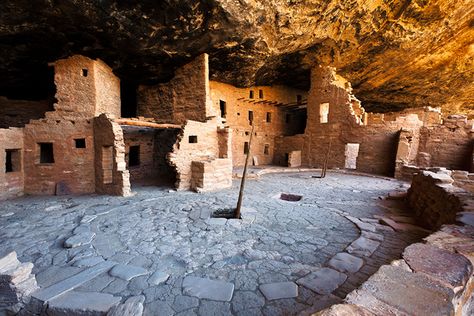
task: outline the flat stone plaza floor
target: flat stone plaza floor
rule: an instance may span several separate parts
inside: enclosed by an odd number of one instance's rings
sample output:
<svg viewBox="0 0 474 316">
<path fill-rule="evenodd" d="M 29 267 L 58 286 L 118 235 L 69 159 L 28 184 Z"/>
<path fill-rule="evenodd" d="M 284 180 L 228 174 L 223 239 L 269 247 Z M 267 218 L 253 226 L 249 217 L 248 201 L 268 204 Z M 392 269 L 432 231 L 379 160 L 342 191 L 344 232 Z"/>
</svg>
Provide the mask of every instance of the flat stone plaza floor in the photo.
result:
<svg viewBox="0 0 474 316">
<path fill-rule="evenodd" d="M 213 210 L 236 207 L 239 181 L 234 181 L 232 189 L 209 193 L 177 192 L 168 188 L 137 187 L 133 197 L 83 196 L 25 197 L 0 203 L 0 251 L 15 250 L 20 261 L 33 263 L 37 281 L 43 291 L 56 284 L 65 284 L 64 293 L 99 292 L 126 299 L 135 295 L 144 301 L 145 315 L 284 315 L 307 314 L 338 302 L 375 272 L 379 266 L 399 257 L 405 246 L 424 237 L 424 232 L 409 224 L 409 213 L 399 201 L 380 198 L 399 189 L 406 189 L 406 184 L 395 180 L 330 172 L 325 179 L 312 178 L 314 172 L 270 174 L 246 182 L 242 219 L 209 218 Z M 380 224 L 382 217 L 403 223 L 408 228 L 396 229 Z M 280 200 L 281 193 L 301 195 L 300 201 Z M 105 264 L 105 268 L 94 274 L 80 273 Z M 75 281 L 63 282 L 76 274 Z M 56 300 L 55 304 L 69 304 Z"/>
</svg>

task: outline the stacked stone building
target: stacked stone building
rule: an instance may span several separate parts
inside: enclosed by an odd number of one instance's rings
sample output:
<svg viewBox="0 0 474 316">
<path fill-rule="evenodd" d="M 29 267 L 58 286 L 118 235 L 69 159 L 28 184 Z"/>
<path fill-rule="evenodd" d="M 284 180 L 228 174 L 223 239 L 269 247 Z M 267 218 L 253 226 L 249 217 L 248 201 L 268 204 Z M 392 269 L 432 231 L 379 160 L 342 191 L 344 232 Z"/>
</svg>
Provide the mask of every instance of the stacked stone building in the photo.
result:
<svg viewBox="0 0 474 316">
<path fill-rule="evenodd" d="M 136 118 L 121 118 L 121 100 L 120 81 L 104 62 L 81 56 L 75 56 L 54 62 L 56 93 L 56 102 L 53 110 L 44 102 L 1 100 L 5 114 L 0 120 L 0 198 L 4 199 L 26 194 L 85 194 L 89 193 L 130 195 L 132 183 L 170 184 L 178 189 L 207 191 L 231 187 L 232 167 L 243 165 L 248 151 L 253 165 L 279 165 L 293 167 L 303 166 L 321 168 L 329 156 L 328 168 L 354 169 L 363 172 L 409 179 L 418 169 L 435 166 L 470 171 L 472 162 L 472 123 L 465 116 L 455 115 L 443 118 L 439 109 L 425 108 L 383 114 L 367 113 L 353 94 L 350 83 L 336 74 L 333 68 L 316 66 L 312 69 L 310 90 L 305 91 L 283 86 L 263 86 L 240 88 L 210 80 L 208 55 L 204 54 L 176 71 L 173 79 L 169 82 L 152 86 L 139 86 L 137 90 Z M 249 136 L 253 132 L 253 144 L 249 149 Z M 21 120 L 14 120 L 14 116 L 20 116 Z"/>
</svg>

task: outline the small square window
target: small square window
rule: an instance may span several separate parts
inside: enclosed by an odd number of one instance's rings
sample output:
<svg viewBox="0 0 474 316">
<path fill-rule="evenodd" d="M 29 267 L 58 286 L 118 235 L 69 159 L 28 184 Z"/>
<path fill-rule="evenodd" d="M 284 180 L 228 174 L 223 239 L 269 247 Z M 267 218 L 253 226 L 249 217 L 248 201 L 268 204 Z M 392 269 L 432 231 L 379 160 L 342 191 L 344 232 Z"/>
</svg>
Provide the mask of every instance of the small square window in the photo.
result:
<svg viewBox="0 0 474 316">
<path fill-rule="evenodd" d="M 264 147 L 264 153 L 265 155 L 269 155 L 269 149 L 270 145 L 269 144 L 265 144 Z"/>
<path fill-rule="evenodd" d="M 260 89 L 259 92 L 259 98 L 262 99 L 264 98 L 263 90 Z"/>
<path fill-rule="evenodd" d="M 251 90 L 249 92 L 249 98 L 252 99 L 254 98 L 254 92 L 255 91 Z"/>
<path fill-rule="evenodd" d="M 40 150 L 40 163 L 53 163 L 55 162 L 54 158 L 53 143 L 38 143 Z"/>
<path fill-rule="evenodd" d="M 267 112 L 266 115 L 266 122 L 270 123 L 271 121 L 271 112 Z"/>
<path fill-rule="evenodd" d="M 226 118 L 226 102 L 222 100 L 220 100 L 220 110 L 221 116 L 222 118 Z"/>
<path fill-rule="evenodd" d="M 324 103 L 320 104 L 320 123 L 328 123 L 329 105 L 329 103 Z"/>
<path fill-rule="evenodd" d="M 129 167 L 137 166 L 140 165 L 140 146 L 138 145 L 134 145 L 136 146 L 130 146 L 129 153 Z"/>
<path fill-rule="evenodd" d="M 20 150 L 18 149 L 9 149 L 5 150 L 6 155 L 5 166 L 5 173 L 14 172 L 20 171 L 21 167 Z"/>
<path fill-rule="evenodd" d="M 75 148 L 86 148 L 86 140 L 83 138 L 79 138 L 81 139 L 74 139 L 75 143 Z"/>
<path fill-rule="evenodd" d="M 190 135 L 189 138 L 189 143 L 198 143 L 198 137 L 195 135 Z"/>
<path fill-rule="evenodd" d="M 297 103 L 299 106 L 302 102 L 302 96 L 301 95 L 297 95 Z"/>
<path fill-rule="evenodd" d="M 82 75 L 83 77 L 87 77 L 88 75 L 88 69 L 84 68 L 82 70 Z"/>
</svg>

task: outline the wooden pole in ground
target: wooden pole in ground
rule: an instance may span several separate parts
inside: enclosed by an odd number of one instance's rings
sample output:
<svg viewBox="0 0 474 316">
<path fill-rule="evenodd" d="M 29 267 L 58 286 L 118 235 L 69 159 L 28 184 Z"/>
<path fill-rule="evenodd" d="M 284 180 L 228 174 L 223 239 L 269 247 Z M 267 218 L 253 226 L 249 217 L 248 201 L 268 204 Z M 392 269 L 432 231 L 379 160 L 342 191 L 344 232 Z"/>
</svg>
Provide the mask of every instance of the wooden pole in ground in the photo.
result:
<svg viewBox="0 0 474 316">
<path fill-rule="evenodd" d="M 242 177 L 239 194 L 237 205 L 235 212 L 235 218 L 240 219 L 242 201 L 244 188 L 246 178 L 247 168 L 251 150 L 251 146 L 252 138 L 254 130 L 254 123 L 252 123 L 252 128 L 250 136 L 247 154 L 246 158 L 243 172 Z"/>
<path fill-rule="evenodd" d="M 329 141 L 328 149 L 326 157 L 324 164 L 321 178 L 324 178 L 326 175 L 327 167 L 330 154 L 332 139 L 331 137 Z"/>
</svg>

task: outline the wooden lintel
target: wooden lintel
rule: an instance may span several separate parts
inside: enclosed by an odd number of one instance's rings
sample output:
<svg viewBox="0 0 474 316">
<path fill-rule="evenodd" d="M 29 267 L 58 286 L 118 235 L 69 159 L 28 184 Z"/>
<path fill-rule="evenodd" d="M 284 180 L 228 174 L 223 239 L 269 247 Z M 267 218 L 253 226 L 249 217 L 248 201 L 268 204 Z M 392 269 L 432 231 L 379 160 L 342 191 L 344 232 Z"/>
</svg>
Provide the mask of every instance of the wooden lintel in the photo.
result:
<svg viewBox="0 0 474 316">
<path fill-rule="evenodd" d="M 117 123 L 121 125 L 136 126 L 143 127 L 147 127 L 161 129 L 181 129 L 182 127 L 181 125 L 164 123 L 164 124 L 155 123 L 151 122 L 134 120 L 128 119 L 115 119 L 114 121 Z"/>
</svg>

